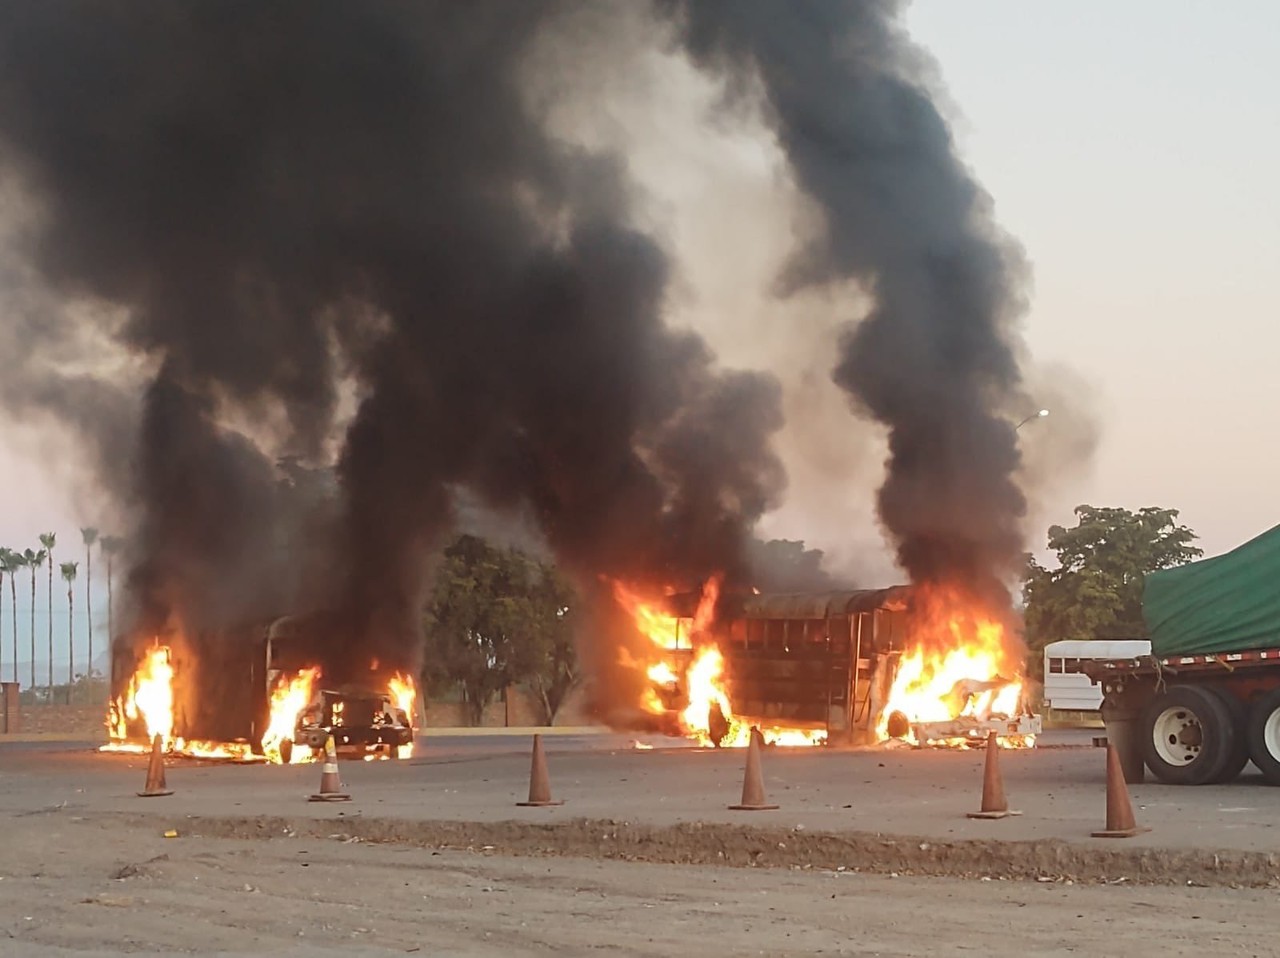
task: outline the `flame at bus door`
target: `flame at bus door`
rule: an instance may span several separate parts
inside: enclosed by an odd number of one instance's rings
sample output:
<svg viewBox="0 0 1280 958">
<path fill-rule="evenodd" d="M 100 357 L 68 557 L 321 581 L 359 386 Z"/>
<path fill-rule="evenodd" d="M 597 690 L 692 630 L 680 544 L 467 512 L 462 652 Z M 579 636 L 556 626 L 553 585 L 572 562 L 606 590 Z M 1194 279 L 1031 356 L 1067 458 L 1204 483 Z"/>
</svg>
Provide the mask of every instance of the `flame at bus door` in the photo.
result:
<svg viewBox="0 0 1280 958">
<path fill-rule="evenodd" d="M 681 714 L 681 724 L 686 733 L 704 745 L 714 745 L 718 741 L 721 747 L 745 747 L 749 745 L 752 725 L 758 725 L 766 743 L 787 746 L 805 746 L 821 744 L 825 741 L 825 731 L 764 725 L 735 716 L 723 683 L 724 658 L 718 647 L 711 644 L 700 650 L 685 675 L 688 704 Z"/>
<path fill-rule="evenodd" d="M 170 743 L 174 724 L 172 683 L 173 673 L 169 646 L 154 646 L 146 654 L 132 677 L 124 693 L 109 704 L 108 730 L 112 739 L 122 741 L 127 738 L 129 724 L 140 719 L 145 727 L 148 743 L 157 735 L 161 736 L 163 745 L 167 748 Z"/>
<path fill-rule="evenodd" d="M 292 676 L 281 674 L 276 681 L 276 687 L 270 696 L 268 726 L 262 737 L 263 753 L 270 762 L 282 764 L 281 742 L 286 739 L 293 740 L 298 717 L 311 700 L 315 685 L 322 672 L 317 666 L 300 670 Z M 307 746 L 294 744 L 290 755 L 289 764 L 299 764 L 314 760 L 310 750 Z"/>
<path fill-rule="evenodd" d="M 877 724 L 877 739 L 902 738 L 914 744 L 950 744 L 947 740 L 929 743 L 917 742 L 911 726 L 917 723 L 940 722 L 971 718 L 982 721 L 994 716 L 1014 717 L 1022 710 L 1023 670 L 1020 642 L 1012 641 L 998 621 L 968 611 L 955 593 L 938 589 L 926 595 L 915 623 L 914 648 L 902 654 L 890 691 Z M 1002 737 L 999 744 L 1007 747 L 1034 744 L 1032 735 L 1020 738 Z"/>
<path fill-rule="evenodd" d="M 645 663 L 638 662 L 624 651 L 622 662 L 624 666 L 643 670 L 649 681 L 641 705 L 653 714 L 664 714 L 668 710 L 662 693 L 669 695 L 683 684 L 684 704 L 678 713 L 681 733 L 703 745 L 720 745 L 726 747 L 744 747 L 749 744 L 752 722 L 735 715 L 725 682 L 723 654 L 708 634 L 713 623 L 722 577 L 714 576 L 704 584 L 696 611 L 686 630 L 681 630 L 681 622 L 621 583 L 613 582 L 615 598 L 634 621 L 636 629 L 650 640 L 657 658 Z M 760 726 L 766 742 L 783 745 L 820 745 L 825 739 L 825 732 L 807 729 Z M 682 673 L 671 652 L 691 649 L 694 653 Z"/>
<path fill-rule="evenodd" d="M 146 652 L 122 694 L 109 704 L 107 724 L 111 741 L 99 750 L 144 753 L 150 750 L 150 740 L 158 733 L 166 750 L 196 757 L 245 760 L 253 758 L 250 747 L 244 743 L 222 743 L 185 739 L 174 735 L 174 698 L 173 685 L 175 674 L 170 647 L 156 644 Z M 144 728 L 146 743 L 138 741 Z"/>
</svg>

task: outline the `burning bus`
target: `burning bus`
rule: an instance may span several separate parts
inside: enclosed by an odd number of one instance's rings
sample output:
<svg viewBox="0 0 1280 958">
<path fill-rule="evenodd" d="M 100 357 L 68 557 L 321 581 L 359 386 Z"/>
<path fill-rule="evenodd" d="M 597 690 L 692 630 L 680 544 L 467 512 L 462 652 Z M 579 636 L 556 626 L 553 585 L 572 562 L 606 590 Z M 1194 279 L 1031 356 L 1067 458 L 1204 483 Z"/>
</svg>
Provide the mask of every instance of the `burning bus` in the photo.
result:
<svg viewBox="0 0 1280 958">
<path fill-rule="evenodd" d="M 720 595 L 714 581 L 700 593 L 675 594 L 656 604 L 643 603 L 623 589 L 617 595 L 653 644 L 653 661 L 644 666 L 651 687 L 644 706 L 665 718 L 666 729 L 710 745 L 746 745 L 754 725 L 769 742 L 780 744 L 867 744 L 894 739 L 917 745 L 962 745 L 984 740 L 993 731 L 1006 746 L 1031 745 L 1042 723 L 1028 708 L 1022 678 L 1021 644 L 1000 623 L 965 611 L 953 598 L 911 587 L 800 594 Z"/>
<path fill-rule="evenodd" d="M 271 622 L 216 632 L 167 632 L 140 649 L 123 639 L 112 644 L 112 695 L 107 722 L 110 739 L 107 750 L 140 751 L 158 734 L 167 751 L 199 757 L 266 761 L 285 764 L 308 761 L 331 734 L 340 751 L 376 757 L 404 757 L 411 752 L 418 690 L 411 676 L 396 672 L 388 676 L 372 662 L 367 677 L 339 684 L 326 677 L 317 663 L 316 640 L 328 623 L 324 613 L 281 617 Z"/>
</svg>

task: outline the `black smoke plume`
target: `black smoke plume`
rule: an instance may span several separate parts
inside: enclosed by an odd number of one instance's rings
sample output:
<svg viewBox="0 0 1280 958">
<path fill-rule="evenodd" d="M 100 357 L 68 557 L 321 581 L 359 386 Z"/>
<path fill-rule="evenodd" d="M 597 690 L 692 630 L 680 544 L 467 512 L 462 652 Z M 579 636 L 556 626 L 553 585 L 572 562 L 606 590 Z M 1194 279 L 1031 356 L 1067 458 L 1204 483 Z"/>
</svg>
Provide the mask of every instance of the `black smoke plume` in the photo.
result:
<svg viewBox="0 0 1280 958">
<path fill-rule="evenodd" d="M 625 163 L 551 140 L 522 95 L 527 50 L 555 7 L 551 3 L 203 0 L 157 5 L 98 0 L 0 4 L 0 138 L 4 177 L 31 200 L 32 226 L 9 253 L 31 264 L 35 284 L 100 338 L 140 361 L 146 373 L 131 448 L 108 445 L 69 392 L 54 390 L 40 405 L 76 423 L 93 438 L 103 480 L 137 517 L 130 584 L 138 639 L 171 625 L 194 631 L 223 628 L 257 617 L 326 603 L 337 616 L 320 656 L 327 673 L 353 674 L 377 658 L 385 667 L 414 668 L 430 557 L 453 523 L 454 488 L 469 487 L 491 505 L 531 511 L 560 562 L 586 584 L 610 577 L 690 588 L 716 570 L 740 575 L 749 526 L 776 501 L 785 480 L 767 440 L 780 423 L 778 386 L 766 373 L 722 372 L 699 337 L 670 330 L 662 321 L 670 267 L 659 244 L 633 225 Z M 310 517 L 294 515 L 275 459 L 322 465 L 340 419 L 342 383 L 359 399 L 336 458 L 341 504 L 319 547 L 289 550 Z M 599 668 L 615 665 L 617 651 L 599 651 Z"/>
<path fill-rule="evenodd" d="M 533 520 L 556 559 L 585 587 L 609 590 L 608 580 L 688 589 L 721 572 L 728 587 L 750 581 L 749 529 L 780 497 L 785 478 L 768 440 L 781 423 L 778 385 L 768 373 L 722 371 L 701 338 L 663 322 L 674 267 L 658 241 L 638 226 L 625 158 L 556 141 L 528 94 L 534 40 L 563 22 L 559 3 L 203 0 L 158 5 L 102 0 L 20 0 L 0 5 L 0 193 L 22 197 L 23 225 L 9 236 L 5 274 L 21 280 L 23 311 L 7 313 L 0 393 L 12 410 L 53 412 L 85 436 L 102 481 L 135 518 L 130 585 L 137 640 L 169 626 L 214 631 L 293 609 L 327 607 L 333 615 L 318 657 L 339 678 L 382 665 L 414 670 L 430 559 L 456 521 L 457 489 Z M 695 61 L 728 77 L 736 95 L 760 95 L 798 184 L 822 215 L 823 227 L 785 269 L 780 292 L 856 279 L 875 301 L 870 315 L 844 337 L 836 378 L 860 408 L 889 427 L 890 460 L 879 511 L 913 580 L 946 580 L 991 597 L 1020 559 L 1023 500 L 1012 478 L 1020 460 L 1012 426 L 1000 415 L 1020 394 L 1015 331 L 1023 269 L 1018 251 L 994 227 L 987 198 L 957 158 L 949 132 L 918 74 L 922 56 L 902 35 L 895 2 L 674 1 L 660 5 Z M 141 384 L 131 398 L 107 362 L 58 367 L 68 343 L 101 343 L 129 359 Z M 598 676 L 622 675 L 609 601 L 584 652 Z M 298 465 L 324 468 L 336 459 L 338 502 L 332 511 L 301 494 Z"/>
<path fill-rule="evenodd" d="M 817 203 L 823 228 L 792 260 L 781 279 L 782 292 L 847 279 L 857 280 L 874 300 L 869 315 L 844 337 L 835 378 L 860 408 L 888 427 L 889 459 L 878 511 L 913 582 L 947 582 L 1004 609 L 1010 604 L 1004 580 L 1020 568 L 1025 501 L 1013 478 L 1020 459 L 1013 425 L 1004 414 L 1019 397 L 1018 337 L 1013 324 L 1023 305 L 1024 267 L 1019 249 L 996 228 L 989 199 L 958 158 L 948 127 L 921 78 L 924 54 L 908 40 L 897 19 L 903 4 L 873 0 L 798 0 L 782 6 L 765 0 L 692 0 L 666 6 L 695 60 L 726 75 L 738 97 L 761 91 L 769 119 L 801 189 Z"/>
</svg>

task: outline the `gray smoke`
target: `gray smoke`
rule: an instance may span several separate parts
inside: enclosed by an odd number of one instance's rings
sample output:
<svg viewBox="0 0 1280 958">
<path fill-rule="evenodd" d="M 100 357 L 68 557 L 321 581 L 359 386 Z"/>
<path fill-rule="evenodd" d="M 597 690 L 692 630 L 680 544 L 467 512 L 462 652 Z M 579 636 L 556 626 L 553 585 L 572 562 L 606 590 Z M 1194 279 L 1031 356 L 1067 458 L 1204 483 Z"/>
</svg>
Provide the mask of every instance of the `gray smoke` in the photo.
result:
<svg viewBox="0 0 1280 958">
<path fill-rule="evenodd" d="M 731 97 L 760 96 L 799 184 L 822 214 L 822 229 L 796 254 L 780 279 L 781 294 L 852 278 L 866 288 L 874 301 L 870 314 L 842 340 L 835 378 L 858 406 L 889 428 L 888 475 L 879 495 L 879 513 L 913 582 L 948 582 L 1000 607 L 1009 606 L 1003 578 L 1017 571 L 1023 554 L 1020 526 L 1026 503 L 1014 480 L 1020 459 L 1013 425 L 1004 414 L 1019 398 L 1018 338 L 1014 323 L 1023 306 L 1024 265 L 1019 249 L 994 226 L 989 199 L 958 158 L 947 125 L 923 84 L 924 54 L 910 43 L 898 22 L 901 3 L 799 0 L 784 7 L 764 0 L 700 0 L 666 5 L 692 57 L 728 78 Z"/>
</svg>

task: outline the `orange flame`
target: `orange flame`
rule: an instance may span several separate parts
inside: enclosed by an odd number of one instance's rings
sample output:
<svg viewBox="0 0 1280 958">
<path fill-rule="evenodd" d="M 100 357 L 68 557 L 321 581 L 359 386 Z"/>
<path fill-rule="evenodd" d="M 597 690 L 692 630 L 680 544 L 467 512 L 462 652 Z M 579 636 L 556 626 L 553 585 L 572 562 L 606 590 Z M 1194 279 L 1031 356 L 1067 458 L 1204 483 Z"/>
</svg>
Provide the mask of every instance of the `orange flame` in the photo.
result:
<svg viewBox="0 0 1280 958">
<path fill-rule="evenodd" d="M 156 735 L 160 735 L 164 746 L 170 747 L 174 723 L 172 680 L 174 674 L 169 647 L 156 645 L 146 653 L 122 695 L 117 697 L 109 706 L 108 727 L 111 738 L 122 740 L 128 737 L 128 724 L 141 720 L 145 726 L 148 743 Z"/>
<path fill-rule="evenodd" d="M 410 725 L 414 725 L 417 693 L 415 684 L 411 678 L 398 672 L 389 680 L 388 689 L 397 708 L 403 711 L 408 719 Z"/>
<path fill-rule="evenodd" d="M 388 689 L 397 708 L 403 711 L 410 727 L 416 727 L 416 713 L 417 693 L 416 684 L 410 676 L 398 672 L 389 680 Z M 411 757 L 413 752 L 413 742 L 398 747 L 398 758 L 405 759 Z"/>
<path fill-rule="evenodd" d="M 284 763 L 280 745 L 286 739 L 293 739 L 299 715 L 311 701 L 315 685 L 322 673 L 318 666 L 300 670 L 292 677 L 283 674 L 278 677 L 270 698 L 268 726 L 262 737 L 263 751 L 268 760 L 274 763 Z M 290 755 L 289 764 L 298 764 L 312 760 L 311 750 L 304 746 L 295 745 Z"/>
<path fill-rule="evenodd" d="M 659 650 L 672 650 L 681 648 L 680 620 L 616 580 L 612 584 L 616 601 L 634 619 L 637 631 L 648 638 Z M 690 629 L 684 636 L 684 648 L 691 648 L 693 636 L 704 631 L 711 625 L 719 595 L 721 576 L 713 576 L 704 586 Z"/>
<path fill-rule="evenodd" d="M 725 662 L 723 654 L 708 634 L 713 624 L 722 578 L 717 574 L 705 582 L 694 616 L 686 632 L 681 632 L 680 621 L 621 583 L 613 582 L 615 598 L 634 620 L 637 630 L 651 641 L 658 657 L 647 664 L 638 663 L 624 651 L 622 665 L 642 669 L 649 681 L 641 705 L 653 714 L 665 714 L 668 708 L 658 690 L 670 691 L 683 683 L 684 703 L 678 717 L 681 732 L 703 745 L 743 747 L 749 744 L 752 723 L 734 714 L 724 677 Z M 760 728 L 767 742 L 788 745 L 809 745 L 822 743 L 825 733 L 813 730 L 770 726 Z M 693 656 L 682 671 L 669 653 L 682 649 L 694 649 Z"/>
<path fill-rule="evenodd" d="M 110 740 L 101 751 L 141 753 L 149 752 L 151 739 L 158 734 L 166 751 L 191 757 L 284 763 L 282 743 L 294 738 L 299 715 L 311 704 L 322 672 L 319 667 L 304 668 L 292 675 L 281 674 L 275 680 L 269 696 L 267 727 L 261 738 L 262 756 L 255 755 L 250 744 L 243 742 L 221 742 L 185 739 L 175 735 L 174 681 L 176 674 L 170 647 L 157 644 L 146 652 L 122 694 L 110 702 L 106 723 Z M 414 723 L 417 698 L 416 685 L 411 677 L 397 672 L 387 683 L 388 693 L 411 727 Z M 308 747 L 294 743 L 288 763 L 297 764 L 316 760 Z M 334 724 L 342 725 L 343 703 L 336 703 L 333 712 Z M 405 758 L 412 754 L 412 743 L 399 747 L 399 756 Z"/>
<path fill-rule="evenodd" d="M 909 726 L 919 723 L 946 722 L 964 718 L 985 720 L 993 716 L 1013 717 L 1022 709 L 1023 671 L 1020 642 L 995 618 L 976 611 L 955 591 L 936 587 L 920 590 L 913 613 L 913 649 L 903 655 L 877 724 L 877 739 L 889 739 L 891 718 L 909 727 L 900 737 L 919 745 Z M 1029 740 L 1002 744 L 1032 744 Z"/>
<path fill-rule="evenodd" d="M 148 752 L 150 739 L 159 734 L 167 751 L 193 757 L 244 760 L 257 760 L 249 743 L 193 740 L 174 735 L 174 681 L 176 673 L 169 646 L 156 645 L 146 653 L 122 694 L 110 703 L 107 721 L 110 743 L 102 751 Z M 320 672 L 318 668 L 302 670 L 293 678 L 280 678 L 270 697 L 268 727 L 262 738 L 266 760 L 277 763 L 282 761 L 280 745 L 285 738 L 292 738 L 298 713 L 307 705 Z M 293 751 L 291 763 L 310 761 L 309 749 L 300 746 Z M 147 744 L 129 740 L 138 723 L 145 727 Z"/>
</svg>

